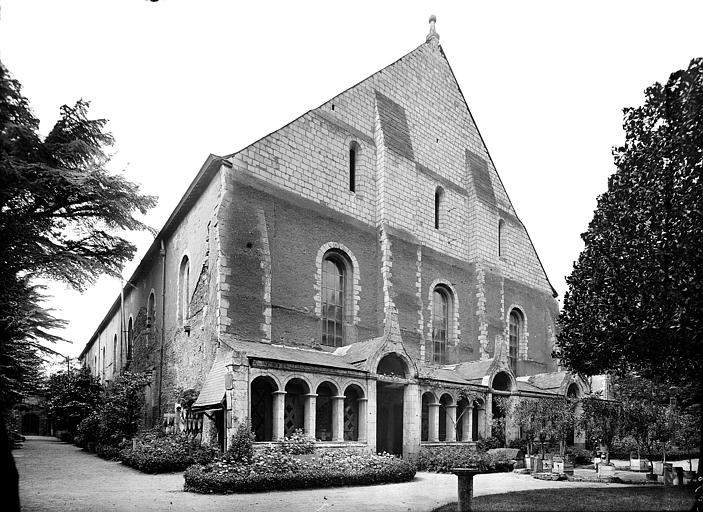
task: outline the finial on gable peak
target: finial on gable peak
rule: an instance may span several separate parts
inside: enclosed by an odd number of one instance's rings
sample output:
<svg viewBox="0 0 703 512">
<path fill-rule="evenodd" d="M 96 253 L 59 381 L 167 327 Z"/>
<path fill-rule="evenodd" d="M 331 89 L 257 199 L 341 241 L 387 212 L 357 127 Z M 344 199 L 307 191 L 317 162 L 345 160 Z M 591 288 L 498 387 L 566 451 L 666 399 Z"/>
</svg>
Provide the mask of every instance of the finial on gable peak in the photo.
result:
<svg viewBox="0 0 703 512">
<path fill-rule="evenodd" d="M 439 35 L 436 31 L 435 26 L 436 21 L 436 17 L 435 15 L 431 15 L 429 19 L 430 29 L 429 33 L 426 38 L 427 43 L 428 42 L 433 41 L 437 43 L 439 42 Z"/>
</svg>

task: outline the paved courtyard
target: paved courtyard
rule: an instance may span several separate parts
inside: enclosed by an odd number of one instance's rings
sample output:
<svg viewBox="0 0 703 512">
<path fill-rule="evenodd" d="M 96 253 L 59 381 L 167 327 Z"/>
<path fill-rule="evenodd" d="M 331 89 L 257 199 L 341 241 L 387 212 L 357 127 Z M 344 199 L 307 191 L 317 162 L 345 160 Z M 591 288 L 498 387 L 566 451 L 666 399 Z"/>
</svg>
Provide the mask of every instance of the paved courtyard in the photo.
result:
<svg viewBox="0 0 703 512">
<path fill-rule="evenodd" d="M 48 437 L 28 437 L 23 448 L 13 451 L 20 475 L 20 487 L 22 511 L 225 511 L 244 510 L 257 512 L 330 511 L 427 511 L 455 500 L 457 496 L 457 481 L 456 476 L 430 473 L 419 473 L 413 481 L 408 483 L 357 487 L 348 487 L 233 495 L 202 495 L 184 492 L 182 473 L 159 475 L 146 475 L 116 462 L 104 461 L 73 446 Z M 477 476 L 475 480 L 474 496 L 540 488 L 615 487 L 621 485 L 613 484 L 539 481 L 528 475 L 500 473 Z"/>
</svg>

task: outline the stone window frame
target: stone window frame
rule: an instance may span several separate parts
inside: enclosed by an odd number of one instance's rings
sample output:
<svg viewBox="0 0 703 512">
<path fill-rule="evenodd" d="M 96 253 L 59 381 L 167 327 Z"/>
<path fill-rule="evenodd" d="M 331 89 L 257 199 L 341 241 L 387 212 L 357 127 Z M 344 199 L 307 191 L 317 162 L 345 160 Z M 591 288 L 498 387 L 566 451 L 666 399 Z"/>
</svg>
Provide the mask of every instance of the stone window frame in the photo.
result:
<svg viewBox="0 0 703 512">
<path fill-rule="evenodd" d="M 179 264 L 177 292 L 177 322 L 180 327 L 184 327 L 188 325 L 188 321 L 190 314 L 189 308 L 190 304 L 190 258 L 187 253 L 183 253 Z M 184 280 L 184 267 L 187 272 Z"/>
<path fill-rule="evenodd" d="M 358 137 L 350 135 L 344 139 L 344 165 L 346 180 L 346 191 L 353 197 L 361 197 L 365 189 L 365 184 L 364 177 L 368 176 L 367 168 L 368 168 L 366 145 L 360 141 Z M 350 187 L 350 172 L 351 166 L 350 157 L 352 146 L 355 146 L 355 152 L 354 191 Z"/>
<path fill-rule="evenodd" d="M 345 329 L 343 335 L 343 346 L 357 341 L 355 329 L 359 322 L 359 306 L 361 289 L 359 276 L 360 272 L 358 260 L 350 249 L 343 244 L 338 242 L 330 241 L 320 246 L 316 255 L 316 272 L 313 289 L 314 289 L 315 315 L 322 322 L 322 269 L 323 261 L 328 253 L 333 252 L 340 255 L 347 262 L 347 274 L 345 296 Z M 320 327 L 320 341 L 322 330 Z M 351 273 L 351 279 L 348 278 Z"/>
<path fill-rule="evenodd" d="M 127 327 L 127 346 L 125 362 L 131 362 L 134 357 L 134 329 L 135 321 L 131 313 L 129 316 Z"/>
<path fill-rule="evenodd" d="M 507 248 L 507 236 L 506 227 L 507 225 L 504 219 L 499 218 L 498 225 L 498 235 L 497 239 L 498 251 L 498 256 L 500 260 L 506 260 Z"/>
<path fill-rule="evenodd" d="M 448 314 L 449 318 L 448 332 L 445 349 L 451 346 L 456 346 L 460 339 L 461 334 L 460 327 L 460 316 L 459 311 L 460 307 L 458 294 L 455 288 L 449 280 L 439 278 L 432 281 L 429 287 L 428 298 L 428 314 L 427 329 L 428 333 L 427 337 L 430 341 L 432 349 L 429 354 L 428 362 L 435 364 L 447 364 L 446 361 L 443 363 L 434 363 L 434 340 L 432 339 L 434 300 L 434 292 L 437 287 L 443 288 L 448 298 L 448 306 L 450 310 Z"/>
<path fill-rule="evenodd" d="M 513 311 L 517 311 L 521 321 L 521 328 L 519 332 L 517 356 L 517 360 L 526 360 L 528 355 L 528 342 L 529 338 L 527 314 L 522 306 L 514 302 L 507 310 L 507 314 L 505 320 L 505 334 L 506 346 L 509 352 L 509 345 L 510 341 L 509 336 L 510 316 Z"/>
<path fill-rule="evenodd" d="M 446 192 L 442 186 L 436 186 L 434 194 L 434 229 L 438 231 L 442 231 L 444 226 L 443 225 L 443 219 L 446 223 L 445 214 Z"/>
</svg>

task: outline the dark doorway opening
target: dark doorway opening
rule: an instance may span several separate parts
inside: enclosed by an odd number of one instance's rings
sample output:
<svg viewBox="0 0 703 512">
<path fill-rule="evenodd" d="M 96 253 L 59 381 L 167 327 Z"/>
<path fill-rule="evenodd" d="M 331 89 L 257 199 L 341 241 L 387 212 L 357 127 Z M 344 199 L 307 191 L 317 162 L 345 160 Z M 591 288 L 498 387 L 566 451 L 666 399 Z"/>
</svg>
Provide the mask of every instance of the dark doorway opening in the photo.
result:
<svg viewBox="0 0 703 512">
<path fill-rule="evenodd" d="M 392 383 L 378 382 L 377 387 L 377 415 L 376 438 L 377 452 L 386 452 L 397 455 L 402 456 L 403 446 L 403 416 L 404 384 Z"/>
<path fill-rule="evenodd" d="M 39 417 L 35 414 L 29 413 L 22 416 L 22 434 L 31 435 L 39 435 Z"/>
<path fill-rule="evenodd" d="M 217 431 L 217 441 L 220 452 L 224 452 L 225 444 L 225 410 L 218 410 L 214 412 L 215 423 Z"/>
</svg>

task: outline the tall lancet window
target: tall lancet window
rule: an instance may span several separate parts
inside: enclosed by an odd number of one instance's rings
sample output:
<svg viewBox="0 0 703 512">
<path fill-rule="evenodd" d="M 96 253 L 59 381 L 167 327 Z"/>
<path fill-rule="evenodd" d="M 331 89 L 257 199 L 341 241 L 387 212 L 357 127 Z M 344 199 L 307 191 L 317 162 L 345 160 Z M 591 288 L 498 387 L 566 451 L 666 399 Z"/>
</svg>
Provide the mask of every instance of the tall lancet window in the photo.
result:
<svg viewBox="0 0 703 512">
<path fill-rule="evenodd" d="M 441 186 L 436 188 L 435 193 L 435 197 L 434 220 L 434 225 L 435 229 L 439 230 L 441 228 L 441 224 L 442 202 L 444 198 L 444 192 Z"/>
<path fill-rule="evenodd" d="M 352 193 L 356 191 L 356 185 L 357 171 L 359 152 L 359 146 L 357 142 L 351 141 L 349 148 L 349 189 Z"/>
<path fill-rule="evenodd" d="M 433 290 L 432 320 L 433 358 L 433 362 L 439 364 L 445 364 L 446 360 L 446 347 L 449 336 L 449 321 L 451 305 L 451 299 L 449 295 L 449 291 L 443 287 L 439 286 Z"/>
<path fill-rule="evenodd" d="M 344 345 L 345 326 L 349 304 L 349 287 L 351 282 L 351 266 L 343 253 L 336 251 L 330 251 L 325 254 L 322 264 L 322 284 L 321 288 L 322 302 L 322 344 L 337 347 Z"/>
</svg>

